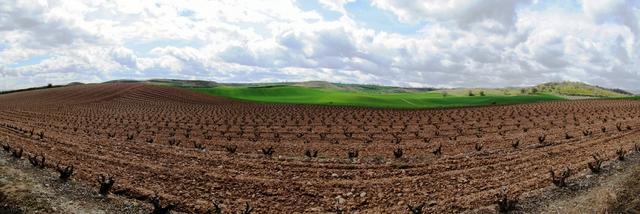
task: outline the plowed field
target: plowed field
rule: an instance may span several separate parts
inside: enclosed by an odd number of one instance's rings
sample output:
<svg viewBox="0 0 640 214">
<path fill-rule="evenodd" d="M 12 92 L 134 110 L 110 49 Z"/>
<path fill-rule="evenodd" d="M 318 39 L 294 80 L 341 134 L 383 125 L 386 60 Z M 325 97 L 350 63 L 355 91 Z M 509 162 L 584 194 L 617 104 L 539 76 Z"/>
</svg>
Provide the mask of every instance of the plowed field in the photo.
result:
<svg viewBox="0 0 640 214">
<path fill-rule="evenodd" d="M 408 205 L 427 204 L 423 211 L 444 212 L 459 212 L 493 204 L 497 192 L 505 186 L 513 196 L 552 185 L 548 169 L 571 168 L 573 172 L 583 172 L 595 152 L 608 160 L 615 161 L 617 150 L 631 151 L 640 137 L 640 102 L 625 100 L 590 100 L 449 109 L 415 110 L 400 110 L 298 105 L 257 104 L 238 102 L 191 92 L 182 89 L 138 84 L 100 84 L 57 88 L 0 95 L 0 141 L 14 149 L 23 148 L 26 155 L 43 154 L 51 168 L 57 164 L 76 166 L 72 179 L 95 184 L 97 175 L 112 174 L 116 180 L 113 193 L 144 200 L 156 192 L 166 203 L 173 202 L 181 212 L 200 212 L 210 208 L 212 200 L 220 201 L 225 212 L 241 210 L 247 201 L 255 208 L 255 213 L 301 213 L 332 212 L 337 208 L 352 212 L 373 213 L 406 213 Z M 272 147 L 272 156 L 263 153 Z M 347 157 L 350 151 L 359 155 Z M 433 151 L 441 147 L 441 155 Z"/>
</svg>

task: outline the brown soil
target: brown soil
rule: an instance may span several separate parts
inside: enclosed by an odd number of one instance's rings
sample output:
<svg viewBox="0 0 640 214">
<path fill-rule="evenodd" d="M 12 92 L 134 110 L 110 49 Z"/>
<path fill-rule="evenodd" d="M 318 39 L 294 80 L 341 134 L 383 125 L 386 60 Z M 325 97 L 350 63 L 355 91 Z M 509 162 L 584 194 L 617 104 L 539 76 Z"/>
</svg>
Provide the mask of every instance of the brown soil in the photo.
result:
<svg viewBox="0 0 640 214">
<path fill-rule="evenodd" d="M 52 172 L 38 169 L 32 167 L 27 162 L 14 159 L 8 155 L 0 155 L 0 213 L 5 214 L 38 213 L 44 213 L 48 214 L 59 213 L 92 213 L 96 214 L 105 213 L 150 213 L 148 205 L 139 201 L 111 195 L 105 197 L 97 194 L 94 186 L 89 186 L 81 182 L 70 181 L 65 183 L 58 181 Z"/>
<path fill-rule="evenodd" d="M 407 205 L 426 203 L 425 212 L 466 212 L 494 204 L 496 193 L 503 187 L 507 187 L 511 196 L 522 196 L 551 186 L 548 170 L 570 167 L 574 173 L 570 179 L 587 176 L 586 163 L 592 161 L 591 154 L 598 153 L 608 162 L 615 162 L 617 149 L 630 153 L 640 136 L 640 102 L 624 100 L 593 100 L 436 110 L 394 110 L 341 107 L 254 104 L 238 102 L 194 93 L 180 89 L 138 84 L 103 84 L 67 87 L 0 95 L 0 140 L 14 149 L 23 148 L 26 155 L 44 154 L 50 169 L 57 163 L 76 166 L 73 178 L 79 183 L 94 184 L 98 174 L 109 174 L 116 178 L 114 194 L 146 201 L 155 192 L 167 203 L 176 203 L 178 211 L 201 212 L 210 209 L 212 200 L 220 202 L 225 212 L 240 210 L 247 201 L 254 207 L 256 213 L 312 213 L 335 212 L 336 207 L 354 213 L 392 213 L 407 212 Z M 309 158 L 304 155 L 307 149 L 318 150 L 318 158 Z M 347 159 L 347 151 L 357 149 L 360 155 L 353 160 Z M 260 150 L 272 147 L 276 152 L 270 157 L 264 156 Z M 403 152 L 402 158 L 394 158 L 393 151 L 399 147 Z M 228 154 L 225 146 L 237 146 L 236 154 Z M 442 155 L 434 155 L 431 151 L 442 145 Z M 195 149 L 195 144 L 202 144 L 205 149 Z M 514 149 L 511 144 L 518 140 L 520 144 Z M 479 152 L 476 145 L 483 145 Z M 540 136 L 546 136 L 541 144 Z"/>
</svg>

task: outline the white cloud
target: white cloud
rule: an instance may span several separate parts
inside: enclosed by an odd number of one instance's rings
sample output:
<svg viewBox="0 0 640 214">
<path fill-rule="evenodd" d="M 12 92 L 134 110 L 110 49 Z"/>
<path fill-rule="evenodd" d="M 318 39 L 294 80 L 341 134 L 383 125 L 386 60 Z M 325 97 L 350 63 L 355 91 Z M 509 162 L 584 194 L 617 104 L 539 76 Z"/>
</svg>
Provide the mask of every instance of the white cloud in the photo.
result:
<svg viewBox="0 0 640 214">
<path fill-rule="evenodd" d="M 236 82 L 318 80 L 412 86 L 481 87 L 537 84 L 546 81 L 569 80 L 584 81 L 605 86 L 637 89 L 639 52 L 638 21 L 640 14 L 637 2 L 620 0 L 580 1 L 578 8 L 560 7 L 553 1 L 481 0 L 437 0 L 415 1 L 371 0 L 370 5 L 394 15 L 387 16 L 379 11 L 370 11 L 374 15 L 422 25 L 419 31 L 408 34 L 368 29 L 373 20 L 360 20 L 344 6 L 350 3 L 363 3 L 350 0 L 319 0 L 321 7 L 345 14 L 336 20 L 324 20 L 319 11 L 300 9 L 294 0 L 252 1 L 225 0 L 221 1 L 194 0 L 190 1 L 113 1 L 7 0 L 0 2 L 0 76 L 9 77 L 3 88 L 14 88 L 45 84 L 49 81 L 104 81 L 114 78 L 195 78 Z M 32 61 L 35 56 L 44 59 Z"/>
<path fill-rule="evenodd" d="M 324 5 L 328 8 L 335 11 L 339 12 L 343 14 L 347 14 L 347 13 L 344 7 L 345 4 L 356 1 L 357 0 L 319 0 L 320 3 Z"/>
<path fill-rule="evenodd" d="M 473 23 L 489 21 L 497 22 L 505 27 L 509 27 L 516 19 L 516 7 L 520 4 L 527 4 L 530 0 L 435 0 L 413 1 L 384 0 L 373 0 L 373 5 L 381 9 L 390 11 L 396 15 L 401 21 L 408 22 L 412 22 L 424 20 L 447 22 L 455 22 L 452 24 L 457 24 L 465 27 Z"/>
<path fill-rule="evenodd" d="M 637 35 L 639 32 L 640 9 L 638 7 L 633 7 L 634 4 L 634 0 L 582 0 L 582 6 L 585 14 L 593 20 L 599 23 L 613 22 L 622 24 L 626 26 Z M 636 6 L 639 2 L 635 2 Z"/>
</svg>

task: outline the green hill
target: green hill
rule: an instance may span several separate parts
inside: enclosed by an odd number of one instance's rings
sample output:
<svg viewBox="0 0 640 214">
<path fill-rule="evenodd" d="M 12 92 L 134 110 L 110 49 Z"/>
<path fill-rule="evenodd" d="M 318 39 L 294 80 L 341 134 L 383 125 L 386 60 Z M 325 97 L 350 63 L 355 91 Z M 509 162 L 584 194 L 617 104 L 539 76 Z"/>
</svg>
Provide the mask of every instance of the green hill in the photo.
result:
<svg viewBox="0 0 640 214">
<path fill-rule="evenodd" d="M 188 88 L 197 92 L 247 101 L 269 103 L 306 104 L 392 108 L 433 108 L 526 103 L 556 100 L 592 98 L 610 98 L 629 97 L 628 92 L 616 89 L 608 89 L 577 82 L 568 82 L 546 83 L 530 87 L 484 88 L 464 88 L 448 89 L 426 88 L 412 88 L 372 85 L 335 83 L 320 81 L 268 83 L 220 83 L 208 81 L 180 80 L 150 80 L 145 82 L 151 84 Z"/>
<path fill-rule="evenodd" d="M 471 92 L 477 94 L 481 92 L 487 95 L 503 96 L 528 95 L 541 93 L 546 94 L 551 94 L 563 96 L 605 97 L 623 97 L 632 95 L 633 94 L 619 89 L 609 89 L 578 82 L 551 82 L 529 87 L 484 88 L 461 88 L 447 89 L 429 88 L 431 87 L 418 88 L 387 86 L 364 84 L 356 84 L 334 83 L 323 81 L 289 82 L 267 83 L 220 83 L 211 81 L 197 80 L 154 79 L 145 81 L 137 81 L 152 84 L 172 86 L 192 88 L 202 88 L 222 86 L 231 87 L 256 87 L 279 86 L 295 86 L 303 88 L 334 90 L 357 92 L 376 93 L 416 93 L 437 91 L 456 96 L 466 96 Z M 130 82 L 134 80 L 116 80 L 111 82 Z"/>
<path fill-rule="evenodd" d="M 487 95 L 494 95 L 498 96 L 503 95 L 507 96 L 520 95 L 549 94 L 573 99 L 576 98 L 615 98 L 632 96 L 633 94 L 620 89 L 609 89 L 597 86 L 595 86 L 579 82 L 552 82 L 550 83 L 545 83 L 530 87 L 518 87 L 496 88 L 469 88 L 447 89 L 441 89 L 437 91 L 441 91 L 446 92 L 452 95 L 461 96 L 468 95 L 469 93 L 478 94 L 482 92 Z"/>
<path fill-rule="evenodd" d="M 407 92 L 385 93 L 378 92 L 345 90 L 321 88 L 313 88 L 291 85 L 270 85 L 268 86 L 223 86 L 208 88 L 192 88 L 194 91 L 213 95 L 248 101 L 270 103 L 305 104 L 328 105 L 391 108 L 429 108 L 470 106 L 526 103 L 557 100 L 562 100 L 563 98 L 552 95 L 545 94 L 509 96 L 499 95 L 472 96 L 474 97 L 449 95 L 439 91 L 421 92 Z"/>
<path fill-rule="evenodd" d="M 598 97 L 606 97 L 610 98 L 617 97 L 623 97 L 632 95 L 631 93 L 618 89 L 611 89 L 603 88 L 598 86 L 594 86 L 579 82 L 555 82 L 553 83 L 547 83 L 541 84 L 531 88 L 530 90 L 536 90 L 537 92 L 554 94 L 568 96 L 575 96 Z"/>
</svg>

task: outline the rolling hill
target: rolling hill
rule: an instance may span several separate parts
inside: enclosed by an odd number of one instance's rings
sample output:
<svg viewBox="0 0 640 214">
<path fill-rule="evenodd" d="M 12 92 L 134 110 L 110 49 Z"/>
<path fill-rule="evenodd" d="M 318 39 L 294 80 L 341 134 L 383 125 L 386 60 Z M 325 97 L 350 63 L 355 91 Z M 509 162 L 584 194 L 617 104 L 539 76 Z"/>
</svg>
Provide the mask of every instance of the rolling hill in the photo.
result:
<svg viewBox="0 0 640 214">
<path fill-rule="evenodd" d="M 414 88 L 374 85 L 334 83 L 322 81 L 269 83 L 221 83 L 210 81 L 196 80 L 153 79 L 144 81 L 132 80 L 114 80 L 106 83 L 143 83 L 163 86 L 187 88 L 194 91 L 211 95 L 253 102 L 349 106 L 388 108 L 431 108 L 510 104 L 572 99 L 623 98 L 635 98 L 628 92 L 618 89 L 609 89 L 578 82 L 560 82 L 546 83 L 530 87 L 484 88 L 456 88 L 450 89 L 428 88 Z M 46 89 L 48 87 L 61 87 L 56 85 L 19 90 L 15 91 Z M 11 93 L 14 91 L 7 91 L 1 93 Z"/>
<path fill-rule="evenodd" d="M 367 84 L 355 84 L 335 83 L 323 81 L 290 82 L 268 83 L 220 83 L 211 81 L 195 80 L 152 79 L 144 82 L 151 84 L 192 88 L 213 87 L 261 87 L 292 86 L 306 88 L 328 90 L 336 90 L 348 92 L 377 93 L 415 93 L 432 92 L 447 93 L 448 95 L 463 96 L 468 96 L 470 91 L 479 95 L 482 91 L 485 95 L 506 96 L 541 94 L 548 94 L 564 96 L 575 96 L 609 98 L 630 96 L 634 94 L 620 89 L 610 89 L 579 82 L 551 82 L 529 87 L 482 88 L 455 88 L 451 89 L 427 87 L 419 88 L 406 87 L 386 86 Z M 123 80 L 119 80 L 114 82 L 123 82 Z"/>
<path fill-rule="evenodd" d="M 604 88 L 576 82 L 546 83 L 531 87 L 489 88 L 466 88 L 448 89 L 426 88 L 409 88 L 386 86 L 334 83 L 317 81 L 309 82 L 250 84 L 232 84 L 218 83 L 213 87 L 194 87 L 186 86 L 197 92 L 247 101 L 269 103 L 304 104 L 371 107 L 386 108 L 404 108 L 408 109 L 421 108 L 437 108 L 527 103 L 573 99 L 617 98 L 630 97 L 630 93 L 621 90 Z"/>
<path fill-rule="evenodd" d="M 568 96 L 576 96 L 599 97 L 623 97 L 633 95 L 632 93 L 619 89 L 609 89 L 597 86 L 594 86 L 579 82 L 554 82 L 550 83 L 546 83 L 535 86 L 531 90 L 536 90 L 543 93 L 549 93 Z"/>
<path fill-rule="evenodd" d="M 430 108 L 471 106 L 505 104 L 526 103 L 557 100 L 564 100 L 560 97 L 546 94 L 503 96 L 494 95 L 476 96 L 471 97 L 465 96 L 446 95 L 439 91 L 417 92 L 400 92 L 388 93 L 361 91 L 350 91 L 334 89 L 320 88 L 313 88 L 291 85 L 271 85 L 267 86 L 222 86 L 210 88 L 192 88 L 193 91 L 213 95 L 248 101 L 271 103 L 306 104 L 348 106 L 374 107 L 383 108 Z"/>
</svg>

